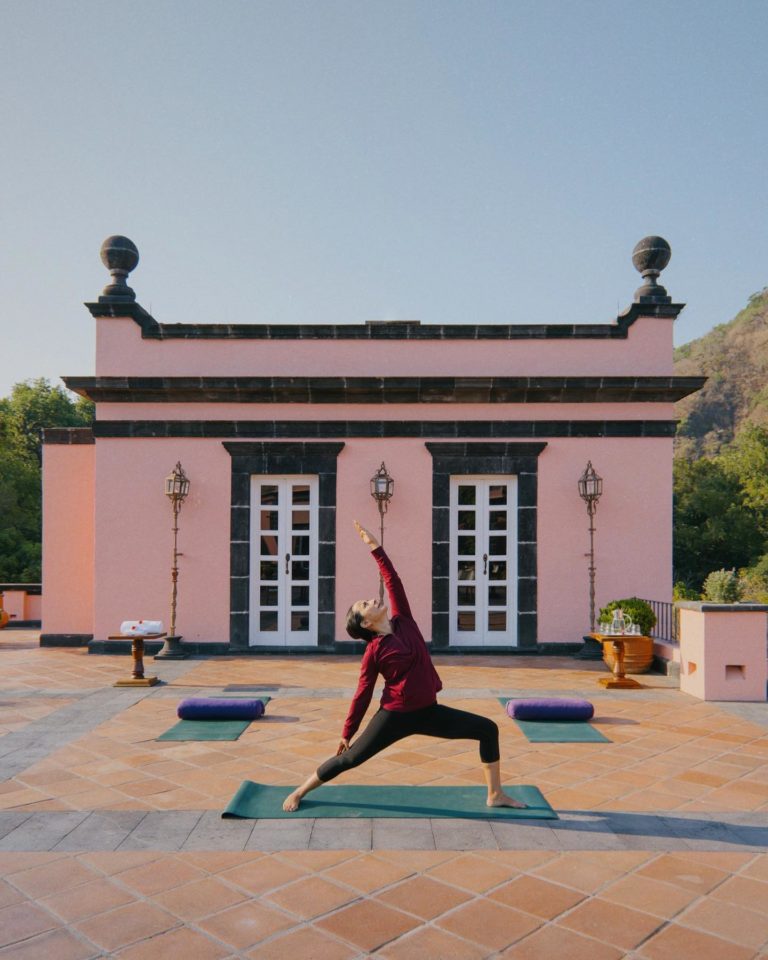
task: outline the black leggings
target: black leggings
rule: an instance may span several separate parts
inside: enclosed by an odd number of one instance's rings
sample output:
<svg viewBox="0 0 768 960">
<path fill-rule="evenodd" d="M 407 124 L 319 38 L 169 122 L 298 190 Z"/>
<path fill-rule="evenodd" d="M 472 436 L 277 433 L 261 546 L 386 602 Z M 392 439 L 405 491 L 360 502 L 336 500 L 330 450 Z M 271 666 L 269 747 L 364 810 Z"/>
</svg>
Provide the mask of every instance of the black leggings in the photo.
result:
<svg viewBox="0 0 768 960">
<path fill-rule="evenodd" d="M 323 782 L 328 782 L 343 772 L 359 765 L 397 741 L 414 734 L 450 739 L 469 739 L 478 740 L 480 745 L 480 758 L 483 763 L 494 763 L 500 759 L 498 728 L 494 722 L 486 718 L 469 712 L 457 710 L 436 703 L 423 709 L 407 712 L 391 711 L 380 708 L 362 733 L 347 751 L 324 762 L 317 770 L 317 776 Z"/>
</svg>

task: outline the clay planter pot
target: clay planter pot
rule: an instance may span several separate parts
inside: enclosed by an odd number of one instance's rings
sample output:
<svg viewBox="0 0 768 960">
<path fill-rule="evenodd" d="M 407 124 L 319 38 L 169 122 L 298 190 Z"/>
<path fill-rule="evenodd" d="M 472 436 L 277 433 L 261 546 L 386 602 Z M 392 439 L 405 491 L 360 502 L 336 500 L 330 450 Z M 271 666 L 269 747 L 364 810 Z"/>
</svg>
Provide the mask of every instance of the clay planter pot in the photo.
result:
<svg viewBox="0 0 768 960">
<path fill-rule="evenodd" d="M 612 639 L 622 639 L 624 643 L 625 654 L 624 661 L 624 670 L 626 674 L 638 674 L 648 672 L 653 664 L 653 641 L 650 637 L 635 635 L 627 635 L 619 638 L 607 637 L 603 634 L 603 660 L 613 673 L 614 659 L 612 644 Z"/>
</svg>

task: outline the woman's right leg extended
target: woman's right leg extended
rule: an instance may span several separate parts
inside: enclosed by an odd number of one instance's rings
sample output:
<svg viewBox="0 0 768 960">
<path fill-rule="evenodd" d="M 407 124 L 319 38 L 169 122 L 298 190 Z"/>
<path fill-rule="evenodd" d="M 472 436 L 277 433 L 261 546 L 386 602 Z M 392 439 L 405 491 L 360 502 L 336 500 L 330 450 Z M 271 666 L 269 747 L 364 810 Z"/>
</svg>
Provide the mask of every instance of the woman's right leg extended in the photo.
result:
<svg viewBox="0 0 768 960">
<path fill-rule="evenodd" d="M 327 760 L 296 790 L 287 797 L 283 804 L 283 809 L 290 813 L 298 809 L 302 798 L 310 791 L 331 780 L 346 770 L 356 767 L 388 746 L 412 733 L 412 721 L 409 714 L 379 709 L 365 729 L 348 750 Z"/>
<path fill-rule="evenodd" d="M 328 782 L 342 773 L 363 763 L 392 744 L 412 733 L 411 725 L 408 720 L 409 714 L 385 710 L 380 708 L 363 731 L 346 751 L 325 761 L 317 770 L 317 776 L 322 783 Z"/>
</svg>

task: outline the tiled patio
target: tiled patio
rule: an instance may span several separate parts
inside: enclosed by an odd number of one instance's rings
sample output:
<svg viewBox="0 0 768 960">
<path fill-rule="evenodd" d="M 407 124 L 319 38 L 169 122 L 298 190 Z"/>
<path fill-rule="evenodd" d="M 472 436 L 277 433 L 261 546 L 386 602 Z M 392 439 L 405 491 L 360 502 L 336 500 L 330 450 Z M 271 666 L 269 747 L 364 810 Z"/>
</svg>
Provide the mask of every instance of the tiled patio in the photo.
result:
<svg viewBox="0 0 768 960">
<path fill-rule="evenodd" d="M 357 658 L 233 658 L 147 663 L 165 682 L 156 688 L 112 688 L 113 681 L 130 673 L 129 658 L 88 656 L 84 650 L 38 649 L 35 634 L 9 629 L 0 634 L 3 674 L 0 724 L 0 958 L 176 957 L 427 958 L 553 957 L 726 958 L 768 957 L 768 705 L 705 704 L 680 693 L 667 677 L 646 674 L 642 691 L 605 691 L 596 684 L 603 665 L 564 658 L 437 657 L 444 684 L 443 702 L 484 714 L 500 723 L 505 780 L 536 784 L 561 816 L 558 821 L 338 820 L 222 821 L 218 814 L 244 778 L 288 786 L 301 780 L 334 749 L 357 674 Z M 477 784 L 482 781 L 474 744 L 415 738 L 394 746 L 346 778 L 348 783 Z M 496 698 L 533 692 L 589 696 L 597 707 L 596 725 L 612 743 L 530 744 L 507 718 Z M 183 695 L 224 692 L 269 692 L 268 714 L 235 742 L 157 742 L 154 738 L 175 722 L 175 706 Z"/>
</svg>

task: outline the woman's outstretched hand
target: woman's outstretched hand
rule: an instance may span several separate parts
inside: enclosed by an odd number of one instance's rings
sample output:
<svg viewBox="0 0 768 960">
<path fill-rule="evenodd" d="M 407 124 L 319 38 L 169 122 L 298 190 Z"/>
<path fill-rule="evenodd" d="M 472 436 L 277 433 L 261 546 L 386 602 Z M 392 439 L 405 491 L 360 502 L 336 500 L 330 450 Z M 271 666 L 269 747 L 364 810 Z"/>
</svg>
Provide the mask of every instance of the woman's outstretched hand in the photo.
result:
<svg viewBox="0 0 768 960">
<path fill-rule="evenodd" d="M 355 519 L 354 525 L 363 543 L 370 547 L 371 550 L 376 549 L 379 545 L 379 544 L 375 537 L 356 520 Z"/>
<path fill-rule="evenodd" d="M 339 743 L 336 754 L 338 756 L 345 752 L 349 749 L 349 738 L 342 738 Z"/>
</svg>

